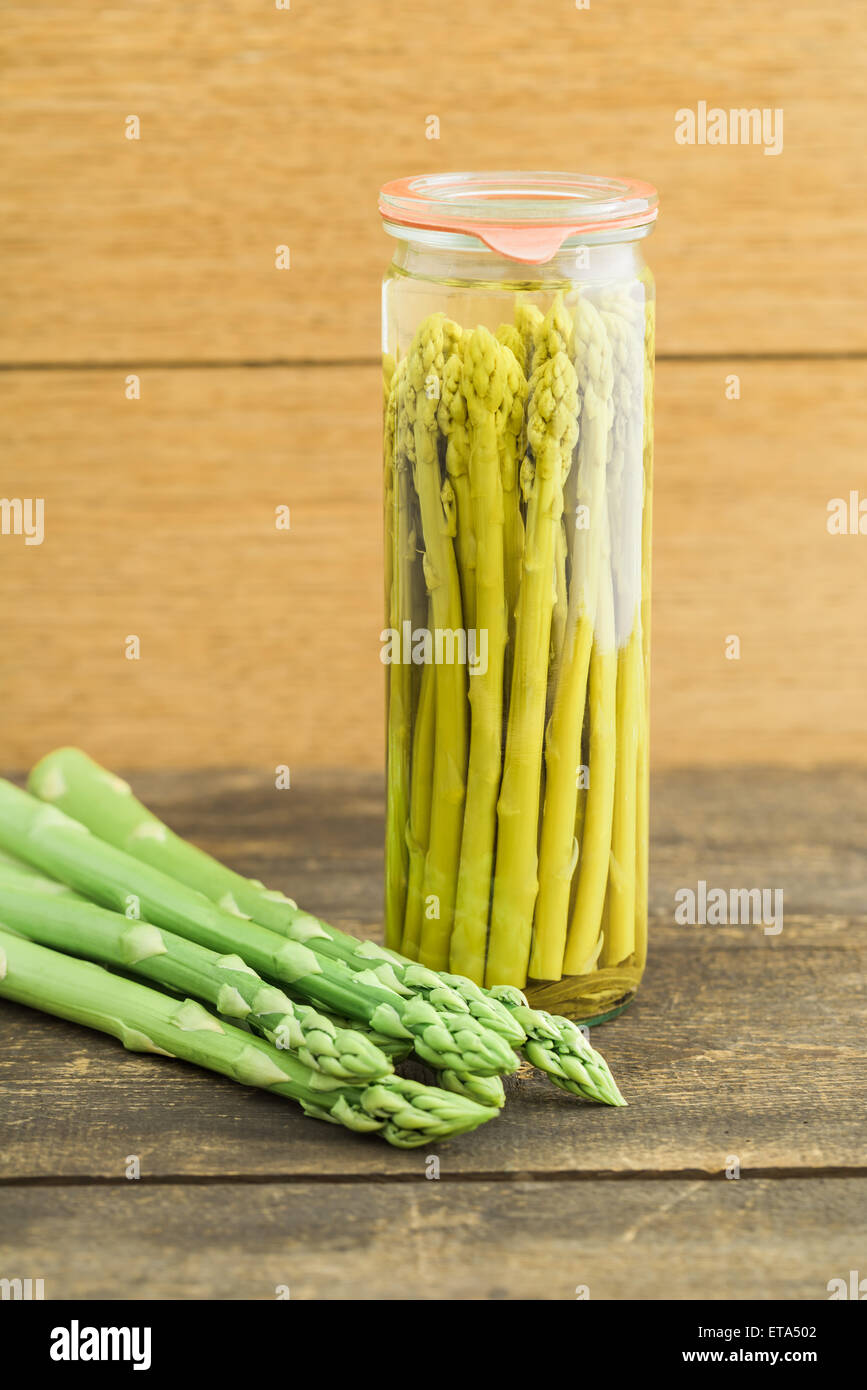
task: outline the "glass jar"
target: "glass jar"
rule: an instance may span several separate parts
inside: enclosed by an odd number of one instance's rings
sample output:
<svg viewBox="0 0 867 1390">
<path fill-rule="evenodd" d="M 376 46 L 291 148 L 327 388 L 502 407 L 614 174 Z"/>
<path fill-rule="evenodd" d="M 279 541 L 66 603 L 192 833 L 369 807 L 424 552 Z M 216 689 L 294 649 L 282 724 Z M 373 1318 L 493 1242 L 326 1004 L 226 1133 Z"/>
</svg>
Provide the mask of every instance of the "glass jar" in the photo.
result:
<svg viewBox="0 0 867 1390">
<path fill-rule="evenodd" d="M 384 442 L 386 618 L 382 639 L 387 696 L 386 942 L 432 968 L 467 975 L 478 983 L 523 987 L 534 1005 L 592 1023 L 617 1013 L 636 992 L 647 954 L 648 731 L 654 287 L 641 250 L 656 217 L 656 191 L 644 183 L 557 174 L 451 174 L 400 180 L 381 189 L 380 212 L 397 245 L 383 284 Z"/>
</svg>

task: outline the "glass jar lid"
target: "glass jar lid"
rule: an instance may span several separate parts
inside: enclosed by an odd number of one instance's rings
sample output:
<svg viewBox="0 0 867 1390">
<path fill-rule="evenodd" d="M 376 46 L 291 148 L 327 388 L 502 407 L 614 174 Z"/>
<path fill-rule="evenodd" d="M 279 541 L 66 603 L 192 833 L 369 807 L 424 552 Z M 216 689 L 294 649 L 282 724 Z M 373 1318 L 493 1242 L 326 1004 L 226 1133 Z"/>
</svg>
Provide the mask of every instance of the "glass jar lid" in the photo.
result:
<svg viewBox="0 0 867 1390">
<path fill-rule="evenodd" d="M 597 242 L 616 241 L 647 234 L 658 214 L 658 196 L 655 187 L 642 181 L 552 172 L 512 172 L 508 171 L 414 176 L 385 183 L 379 193 L 379 207 L 387 232 L 405 238 L 407 228 L 474 238 L 496 253 L 525 264 L 541 264 L 549 260 L 570 240 L 590 238 Z"/>
</svg>

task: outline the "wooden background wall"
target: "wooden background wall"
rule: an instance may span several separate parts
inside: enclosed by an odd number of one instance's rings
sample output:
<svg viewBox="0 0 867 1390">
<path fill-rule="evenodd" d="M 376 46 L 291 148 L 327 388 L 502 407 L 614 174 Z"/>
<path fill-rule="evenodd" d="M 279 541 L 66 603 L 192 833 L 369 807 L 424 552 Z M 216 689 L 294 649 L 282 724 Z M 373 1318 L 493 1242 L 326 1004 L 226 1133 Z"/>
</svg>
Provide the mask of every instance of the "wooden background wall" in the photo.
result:
<svg viewBox="0 0 867 1390">
<path fill-rule="evenodd" d="M 379 765 L 381 757 L 378 291 L 390 250 L 375 209 L 379 183 L 403 173 L 473 167 L 546 167 L 643 176 L 661 188 L 662 216 L 648 249 L 660 292 L 654 634 L 655 764 L 867 762 L 866 537 L 828 535 L 826 502 L 866 486 L 862 3 L 799 6 L 780 0 L 714 7 L 687 0 L 594 0 L 582 11 L 571 0 L 295 1 L 284 11 L 268 0 L 78 0 L 42 5 L 2 2 L 3 55 L 0 208 L 0 496 L 45 497 L 47 537 L 40 547 L 0 535 L 2 764 L 24 767 L 53 743 L 75 741 L 114 765 Z M 784 153 L 772 158 L 755 147 L 683 147 L 674 142 L 675 111 L 701 102 L 784 109 Z M 276 505 L 291 506 L 291 532 L 274 529 Z M 727 635 L 740 635 L 741 661 L 724 659 Z M 127 374 L 141 376 L 141 400 L 124 398 Z M 124 638 L 140 636 L 141 660 L 124 659 Z M 275 269 L 275 247 L 291 246 L 291 270 Z M 740 375 L 741 400 L 725 399 L 727 374 Z M 127 116 L 140 118 L 140 140 L 124 138 Z M 425 139 L 425 119 L 439 116 L 440 140 Z"/>
</svg>

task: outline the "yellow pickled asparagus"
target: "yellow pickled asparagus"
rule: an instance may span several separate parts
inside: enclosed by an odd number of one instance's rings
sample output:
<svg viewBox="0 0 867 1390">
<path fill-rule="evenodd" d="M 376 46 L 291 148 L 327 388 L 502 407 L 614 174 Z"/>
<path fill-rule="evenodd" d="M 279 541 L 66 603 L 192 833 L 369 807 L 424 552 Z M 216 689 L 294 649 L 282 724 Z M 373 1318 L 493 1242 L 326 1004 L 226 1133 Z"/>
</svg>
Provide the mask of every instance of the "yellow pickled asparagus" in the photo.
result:
<svg viewBox="0 0 867 1390">
<path fill-rule="evenodd" d="M 534 357 L 535 336 L 544 318 L 542 311 L 534 304 L 518 300 L 516 304 L 514 314 L 514 324 L 523 345 L 523 353 L 515 353 L 528 381 L 532 375 L 535 366 Z"/>
<path fill-rule="evenodd" d="M 549 664 L 552 672 L 556 672 L 559 667 L 565 638 L 568 608 L 567 573 L 567 541 L 564 523 L 562 519 L 556 534 L 553 585 L 554 608 L 553 606 Z M 549 679 L 549 692 L 552 696 L 555 681 Z"/>
<path fill-rule="evenodd" d="M 504 661 L 507 637 L 507 617 L 504 568 L 504 512 L 500 449 L 522 376 L 514 355 L 481 326 L 465 340 L 462 385 L 470 420 L 469 471 L 476 545 L 476 617 L 479 633 L 486 645 L 484 665 L 470 674 L 471 734 L 459 877 L 450 953 L 450 969 L 479 983 L 483 980 L 496 830 L 496 807 L 501 775 Z"/>
<path fill-rule="evenodd" d="M 498 835 L 486 980 L 488 985 L 507 984 L 522 985 L 526 980 L 537 883 L 537 844 L 547 682 L 546 654 L 549 646 L 553 605 L 553 575 L 557 531 L 562 518 L 563 488 L 578 435 L 578 397 L 576 372 L 567 353 L 559 351 L 539 363 L 530 382 L 527 432 L 533 460 L 526 459 L 525 484 L 527 511 L 523 571 L 518 604 L 512 686 L 502 784 L 498 806 Z"/>
<path fill-rule="evenodd" d="M 547 313 L 536 324 L 533 333 L 533 360 L 534 370 L 558 351 L 570 352 L 573 327 L 572 315 L 565 306 L 562 295 L 558 293 Z M 553 606 L 549 663 L 554 672 L 558 667 L 565 634 L 567 607 L 567 539 L 562 520 L 556 534 L 553 579 Z M 567 491 L 571 484 L 572 469 L 570 467 L 564 487 Z M 566 509 L 566 491 L 564 491 L 564 512 Z"/>
<path fill-rule="evenodd" d="M 409 803 L 410 745 L 412 722 L 412 667 L 399 659 L 392 659 L 387 668 L 387 743 L 388 777 L 385 879 L 386 943 L 395 947 L 400 941 L 405 909 L 408 871 L 408 850 L 405 834 Z M 386 517 L 387 571 L 389 578 L 389 626 L 403 636 L 403 623 L 412 618 L 413 572 L 417 560 L 415 532 L 412 527 L 411 459 L 406 450 L 409 442 L 406 430 L 401 431 L 398 422 L 398 400 L 405 371 L 403 365 L 393 373 L 386 410 L 387 507 Z"/>
<path fill-rule="evenodd" d="M 546 739 L 546 782 L 539 857 L 539 883 L 530 966 L 530 977 L 541 980 L 560 980 L 568 926 L 572 878 L 580 849 L 575 830 L 579 799 L 579 777 L 589 666 L 594 633 L 601 563 L 608 565 L 605 504 L 608 439 L 611 421 L 613 376 L 610 343 L 601 316 L 589 300 L 582 298 L 575 307 L 572 351 L 579 382 L 581 430 L 574 468 L 578 476 L 574 515 L 566 520 L 574 531 L 572 568 L 563 655 L 557 673 L 552 713 Z"/>
<path fill-rule="evenodd" d="M 525 345 L 514 325 L 504 324 L 497 331 L 497 340 L 513 354 L 517 371 L 517 387 L 513 391 L 511 411 L 505 421 L 500 440 L 500 455 L 504 516 L 503 530 L 505 594 L 508 620 L 508 637 L 504 673 L 504 708 L 508 709 L 515 642 L 515 626 L 524 544 L 524 530 L 519 482 L 525 443 L 525 416 L 527 385 L 523 364 L 526 359 Z"/>
<path fill-rule="evenodd" d="M 501 323 L 497 329 L 495 336 L 501 344 L 508 347 L 515 357 L 522 372 L 526 378 L 527 360 L 527 343 L 516 325 L 512 323 Z"/>
<path fill-rule="evenodd" d="M 453 540 L 455 530 L 454 495 L 450 480 L 441 480 L 436 414 L 445 368 L 446 324 L 443 314 L 433 314 L 418 328 L 408 357 L 406 406 L 415 444 L 415 476 L 423 529 L 425 577 L 430 595 L 434 635 L 443 648 L 434 652 L 436 724 L 429 836 L 423 886 L 424 906 L 419 961 L 433 970 L 447 967 L 460 853 L 467 759 L 467 720 L 466 665 L 455 659 L 453 647 L 461 637 L 463 620 L 458 572 Z"/>
<path fill-rule="evenodd" d="M 615 965 L 632 955 L 635 944 L 637 825 L 638 735 L 642 718 L 641 551 L 643 468 L 642 452 L 644 363 L 644 330 L 643 307 L 627 294 L 610 295 L 602 312 L 614 353 L 615 418 L 609 484 L 615 600 L 615 628 L 618 651 L 616 710 L 616 772 L 609 883 L 608 925 L 601 959 L 605 965 Z"/>
<path fill-rule="evenodd" d="M 429 842 L 435 735 L 435 669 L 431 663 L 423 663 L 421 670 L 420 692 L 415 714 L 412 751 L 409 806 L 409 820 L 406 832 L 409 855 L 408 879 L 405 914 L 400 946 L 395 948 L 412 960 L 418 959 L 424 910 L 424 883 L 425 863 Z M 428 630 L 433 624 L 429 616 Z"/>
<path fill-rule="evenodd" d="M 573 326 L 572 315 L 564 302 L 562 294 L 557 293 L 547 313 L 537 322 L 533 332 L 533 368 L 534 372 L 545 362 L 560 352 L 571 353 Z"/>
<path fill-rule="evenodd" d="M 635 942 L 638 748 L 638 731 L 643 689 L 640 621 L 637 617 L 633 633 L 618 655 L 616 703 L 616 758 L 615 799 L 612 831 L 608 902 L 609 920 L 602 956 L 604 965 L 615 965 L 632 955 Z"/>
<path fill-rule="evenodd" d="M 615 777 L 617 659 L 614 617 L 614 600 L 608 536 L 607 498 L 603 494 L 603 536 L 594 641 L 590 659 L 588 695 L 590 736 L 588 757 L 589 781 L 585 801 L 577 887 L 568 932 L 562 970 L 565 975 L 580 975 L 592 968 L 599 939 L 609 871 Z"/>
<path fill-rule="evenodd" d="M 466 402 L 462 387 L 463 349 L 461 344 L 446 360 L 437 417 L 440 430 L 446 440 L 445 465 L 455 496 L 456 520 L 455 551 L 460 582 L 464 625 L 468 632 L 476 626 L 475 606 L 476 600 L 475 589 L 476 548 L 469 474 L 469 459 L 470 439 Z"/>
</svg>

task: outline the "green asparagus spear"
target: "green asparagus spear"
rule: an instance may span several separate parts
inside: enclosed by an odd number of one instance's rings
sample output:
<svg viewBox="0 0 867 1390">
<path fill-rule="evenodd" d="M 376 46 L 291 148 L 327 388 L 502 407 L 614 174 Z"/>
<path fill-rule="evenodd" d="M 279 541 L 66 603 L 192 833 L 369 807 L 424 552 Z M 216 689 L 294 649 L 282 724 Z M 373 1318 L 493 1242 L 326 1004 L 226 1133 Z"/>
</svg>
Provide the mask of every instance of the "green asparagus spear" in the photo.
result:
<svg viewBox="0 0 867 1390">
<path fill-rule="evenodd" d="M 559 351 L 535 369 L 529 391 L 528 438 L 535 460 L 531 478 L 527 476 L 528 503 L 523 574 L 518 606 L 512 688 L 503 776 L 498 807 L 498 837 L 486 979 L 488 985 L 525 983 L 537 886 L 537 846 L 542 754 L 547 688 L 547 661 L 553 604 L 552 582 L 557 530 L 562 516 L 564 483 L 577 437 L 577 376 L 568 355 Z"/>
<path fill-rule="evenodd" d="M 290 984 L 311 1002 L 371 1024 L 374 1029 L 397 1038 L 411 1038 L 420 1057 L 434 1067 L 493 1074 L 514 1070 L 515 1055 L 502 1038 L 469 1015 L 439 1011 L 422 998 L 405 999 L 370 975 L 355 972 L 341 959 L 332 960 L 297 938 L 306 931 L 302 922 L 296 926 L 296 939 L 289 940 L 249 920 L 240 932 L 237 904 L 223 896 L 221 908 L 193 889 L 91 835 L 83 825 L 0 778 L 0 845 L 107 907 L 143 918 L 222 954 L 235 954 L 242 939 L 245 960 L 264 977 Z M 323 935 L 311 918 L 310 938 Z"/>
<path fill-rule="evenodd" d="M 404 920 L 400 948 L 405 955 L 415 960 L 419 952 L 424 911 L 424 874 L 430 834 L 431 794 L 434 760 L 436 717 L 435 694 L 435 668 L 428 662 L 422 668 L 420 690 L 413 732 L 409 812 L 406 834 L 409 852 L 409 873 Z M 429 616 L 428 629 L 432 625 Z"/>
<path fill-rule="evenodd" d="M 445 365 L 444 351 L 449 337 L 442 314 L 434 314 L 424 321 L 417 332 L 408 359 L 407 415 L 414 432 L 416 456 L 416 489 L 419 498 L 425 551 L 424 564 L 435 630 L 453 642 L 464 629 L 458 572 L 454 549 L 454 493 L 449 480 L 441 482 L 436 414 Z M 467 753 L 466 667 L 458 661 L 440 660 L 435 666 L 436 732 L 429 840 L 424 879 L 425 911 L 418 959 L 434 969 L 447 965 L 456 890 L 464 805 Z"/>
<path fill-rule="evenodd" d="M 486 1107 L 502 1108 L 505 1104 L 505 1090 L 500 1076 L 482 1077 L 447 1070 L 438 1074 L 443 1088 Z"/>
<path fill-rule="evenodd" d="M 462 384 L 464 343 L 460 343 L 457 348 L 446 360 L 439 403 L 436 416 L 439 429 L 446 440 L 445 465 L 455 496 L 455 528 L 454 547 L 459 577 L 464 625 L 468 631 L 476 627 L 475 607 L 476 603 L 476 546 L 469 471 L 469 432 L 466 400 Z"/>
<path fill-rule="evenodd" d="M 400 1147 L 412 1147 L 473 1129 L 498 1113 L 497 1108 L 484 1108 L 463 1097 L 391 1076 L 363 1088 L 347 1086 L 310 1068 L 264 1039 L 219 1020 L 196 1001 L 173 998 L 142 984 L 117 976 L 98 965 L 53 951 L 0 928 L 0 996 L 117 1037 L 127 1049 L 181 1058 L 249 1085 L 298 1101 L 307 1113 L 361 1132 L 378 1130 L 387 1141 Z"/>
<path fill-rule="evenodd" d="M 562 1089 L 588 1100 L 619 1107 L 626 1105 L 604 1059 L 591 1046 L 577 1026 L 568 1019 L 530 1008 L 519 990 L 506 986 L 493 988 L 491 994 L 510 1008 L 527 1034 L 527 1042 L 520 1048 L 526 1060 L 543 1071 L 553 1083 Z"/>
<path fill-rule="evenodd" d="M 356 1019 L 347 1018 L 331 1011 L 319 1009 L 315 1011 L 321 1017 L 327 1019 L 336 1029 L 346 1029 L 359 1033 L 373 1045 L 383 1052 L 394 1066 L 410 1057 L 413 1050 L 411 1040 L 390 1038 L 376 1032 L 368 1025 Z M 309 1007 L 303 999 L 293 996 L 291 989 L 284 990 L 297 1009 Z"/>
<path fill-rule="evenodd" d="M 312 1070 L 356 1085 L 386 1077 L 393 1068 L 384 1053 L 360 1032 L 338 1027 L 308 1006 L 294 1004 L 281 989 L 265 983 L 238 955 L 220 955 L 150 923 L 108 911 L 70 891 L 60 896 L 32 886 L 35 880 L 2 866 L 0 870 L 0 923 L 45 946 L 119 968 L 210 1005 L 226 1017 L 243 1020 L 279 1048 L 289 1051 Z"/>
<path fill-rule="evenodd" d="M 470 674 L 471 731 L 465 808 L 454 921 L 449 958 L 452 970 L 479 982 L 483 980 L 496 830 L 496 805 L 500 782 L 503 711 L 503 676 L 507 629 L 504 575 L 503 494 L 499 455 L 498 416 L 509 417 L 515 392 L 509 385 L 510 364 L 516 386 L 519 368 L 513 356 L 486 329 L 480 326 L 465 340 L 462 385 L 470 420 L 469 476 L 476 547 L 476 621 L 486 640 L 486 665 Z"/>
<path fill-rule="evenodd" d="M 587 683 L 596 615 L 600 568 L 608 549 L 604 541 L 607 443 L 611 417 L 612 367 L 610 347 L 600 314 L 584 297 L 575 307 L 573 350 L 581 403 L 581 431 L 577 460 L 578 484 L 574 494 L 576 511 L 570 522 L 575 531 L 572 547 L 572 567 L 563 658 L 558 667 L 553 707 L 546 740 L 546 783 L 539 858 L 539 890 L 536 907 L 530 975 L 537 980 L 561 979 L 568 920 L 570 888 L 579 849 L 574 837 Z"/>
<path fill-rule="evenodd" d="M 408 869 L 408 848 L 405 836 L 408 808 L 410 765 L 410 732 L 412 721 L 412 666 L 401 660 L 391 660 L 387 670 L 387 774 L 388 782 L 385 869 L 386 934 L 390 944 L 398 945 L 406 900 Z M 390 627 L 403 636 L 405 622 L 412 626 L 413 572 L 417 562 L 417 539 L 413 528 L 411 467 L 405 432 L 398 432 L 398 401 L 407 370 L 403 362 L 393 375 L 386 415 L 386 466 L 387 472 L 386 513 L 387 569 L 391 576 L 388 605 Z"/>
</svg>

